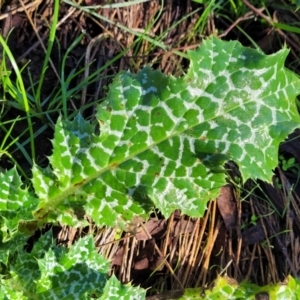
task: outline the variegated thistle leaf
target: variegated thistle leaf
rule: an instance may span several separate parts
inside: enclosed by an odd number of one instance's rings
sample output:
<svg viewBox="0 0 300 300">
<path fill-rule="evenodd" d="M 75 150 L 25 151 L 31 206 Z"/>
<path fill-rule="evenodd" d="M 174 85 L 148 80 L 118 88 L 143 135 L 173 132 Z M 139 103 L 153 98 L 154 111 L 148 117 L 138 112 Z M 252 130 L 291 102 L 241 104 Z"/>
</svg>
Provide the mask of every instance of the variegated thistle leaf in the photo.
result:
<svg viewBox="0 0 300 300">
<path fill-rule="evenodd" d="M 61 213 L 62 221 L 69 223 L 85 211 L 98 224 L 114 225 L 117 219 L 130 219 L 134 216 L 147 212 L 151 206 L 158 207 L 167 218 L 174 209 L 180 209 L 183 213 L 196 217 L 202 216 L 206 208 L 207 201 L 217 196 L 220 188 L 225 182 L 223 163 L 231 158 L 239 165 L 244 180 L 250 177 L 271 181 L 272 169 L 277 165 L 277 153 L 279 144 L 299 123 L 300 119 L 294 102 L 296 97 L 300 92 L 300 82 L 296 75 L 286 69 L 284 63 L 288 50 L 284 49 L 273 55 L 267 56 L 255 50 L 246 48 L 237 42 L 226 42 L 213 38 L 204 41 L 199 50 L 189 52 L 190 67 L 186 76 L 179 78 L 168 76 L 147 67 L 136 74 L 132 74 L 123 72 L 116 77 L 111 85 L 106 101 L 98 107 L 97 117 L 100 124 L 100 134 L 95 134 L 95 127 L 78 115 L 73 122 L 58 120 L 53 143 L 53 154 L 50 158 L 51 168 L 43 169 L 36 167 L 34 171 L 33 183 L 36 192 L 41 201 L 38 209 L 35 213 L 36 219 L 53 218 L 57 221 L 57 214 Z"/>
<path fill-rule="evenodd" d="M 115 276 L 116 275 L 112 275 L 109 279 L 100 298 L 97 299 L 102 300 L 107 300 L 105 299 L 115 300 L 141 300 L 146 298 L 146 290 L 139 287 L 134 287 L 129 284 L 123 285 L 122 285 Z"/>
<path fill-rule="evenodd" d="M 91 299 L 91 295 L 101 295 L 109 290 L 111 285 L 108 280 L 107 272 L 109 271 L 109 261 L 100 255 L 94 245 L 93 236 L 87 236 L 83 237 L 68 249 L 64 247 L 59 247 L 55 245 L 53 240 L 52 231 L 48 231 L 47 233 L 41 236 L 34 246 L 30 254 L 24 250 L 19 252 L 11 269 L 9 280 L 1 279 L 0 297 L 2 291 L 7 297 L 2 299 L 83 299 Z M 136 292 L 116 284 L 113 292 L 121 294 L 126 289 L 133 296 Z M 19 298 L 13 297 L 20 292 Z M 22 298 L 21 295 L 27 296 Z M 105 289 L 106 283 L 108 285 Z"/>
<path fill-rule="evenodd" d="M 21 179 L 16 170 L 16 168 L 13 168 L 5 173 L 0 173 L 0 231 L 0 261 L 6 265 L 10 256 L 16 251 L 23 249 L 25 243 L 28 238 L 22 229 L 23 222 L 26 222 L 26 230 L 30 230 L 31 233 L 30 227 L 32 224 L 35 230 L 37 223 L 32 216 L 32 212 L 36 207 L 39 201 L 25 189 L 21 188 L 22 184 Z M 32 219 L 32 222 L 27 221 Z"/>
<path fill-rule="evenodd" d="M 284 283 L 271 284 L 264 286 L 260 286 L 246 282 L 242 282 L 239 284 L 233 279 L 226 276 L 223 277 L 219 277 L 215 280 L 213 290 L 205 290 L 205 296 L 203 297 L 200 296 L 200 289 L 186 289 L 184 295 L 178 300 L 190 300 L 205 299 L 209 300 L 228 299 L 236 300 L 241 299 L 265 299 L 263 298 L 280 300 L 293 299 L 299 299 L 300 285 L 299 279 L 295 279 L 290 276 L 286 278 Z"/>
</svg>

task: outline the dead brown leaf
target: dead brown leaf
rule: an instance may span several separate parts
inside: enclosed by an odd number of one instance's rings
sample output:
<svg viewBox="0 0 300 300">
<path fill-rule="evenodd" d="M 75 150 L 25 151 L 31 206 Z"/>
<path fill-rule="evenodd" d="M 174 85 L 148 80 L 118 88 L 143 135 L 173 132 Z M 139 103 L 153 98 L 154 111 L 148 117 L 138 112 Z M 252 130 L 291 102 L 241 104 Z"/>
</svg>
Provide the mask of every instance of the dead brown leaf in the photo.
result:
<svg viewBox="0 0 300 300">
<path fill-rule="evenodd" d="M 236 209 L 236 205 L 234 201 L 233 194 L 230 186 L 228 185 L 227 185 L 221 188 L 219 197 L 217 198 L 217 202 L 218 208 L 223 219 L 227 230 L 229 230 L 236 226 L 236 213 L 237 213 Z"/>
<path fill-rule="evenodd" d="M 266 238 L 265 237 L 264 231 L 260 223 L 259 223 L 256 225 L 248 228 L 242 233 L 243 246 L 248 246 L 261 241 Z"/>
</svg>

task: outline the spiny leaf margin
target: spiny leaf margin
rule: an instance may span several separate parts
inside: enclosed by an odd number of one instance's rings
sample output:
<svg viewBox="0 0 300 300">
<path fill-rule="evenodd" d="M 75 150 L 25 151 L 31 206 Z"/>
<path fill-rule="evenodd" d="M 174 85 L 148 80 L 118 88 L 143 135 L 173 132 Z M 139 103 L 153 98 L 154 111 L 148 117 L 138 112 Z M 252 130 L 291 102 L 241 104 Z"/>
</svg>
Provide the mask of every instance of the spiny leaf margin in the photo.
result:
<svg viewBox="0 0 300 300">
<path fill-rule="evenodd" d="M 21 235 L 19 230 L 30 231 L 24 224 L 29 220 L 34 228 L 36 223 L 41 225 L 50 220 L 72 225 L 80 221 L 84 222 L 83 213 L 89 214 L 98 225 L 114 225 L 119 218 L 129 220 L 135 215 L 145 214 L 153 204 L 167 216 L 177 207 L 190 216 L 202 216 L 208 200 L 218 195 L 218 188 L 225 183 L 223 163 L 230 158 L 238 163 L 244 178 L 253 177 L 269 181 L 276 163 L 278 144 L 299 124 L 299 116 L 294 102 L 296 95 L 300 93 L 299 79 L 283 66 L 288 52 L 286 48 L 271 57 L 243 47 L 238 42 L 223 42 L 213 38 L 204 42 L 199 50 L 190 53 L 191 65 L 187 75 L 181 78 L 168 77 L 147 67 L 135 75 L 123 72 L 116 77 L 104 104 L 99 106 L 97 115 L 100 125 L 100 134 L 95 134 L 95 124 L 90 124 L 79 115 L 72 121 L 58 120 L 53 143 L 54 151 L 50 158 L 51 167 L 44 168 L 34 167 L 32 180 L 37 198 L 21 187 L 21 181 L 15 169 L 1 175 L 0 202 L 2 239 L 1 250 L 19 251 L 24 244 L 24 238 L 17 249 L 13 249 Z M 45 266 L 44 261 L 54 261 L 53 250 L 49 249 L 46 255 L 38 260 L 41 271 Z M 26 274 L 21 254 L 18 259 L 21 267 L 12 274 L 12 278 Z M 6 263 L 10 254 L 2 254 L 1 261 Z M 7 286 L 12 292 L 15 287 Z M 35 209 L 34 218 L 30 215 Z"/>
<path fill-rule="evenodd" d="M 95 127 L 78 115 L 72 122 L 59 119 L 57 124 L 53 144 L 53 154 L 50 158 L 52 168 L 43 169 L 36 166 L 34 170 L 33 185 L 41 201 L 35 215 L 36 219 L 43 219 L 55 210 L 63 212 L 62 221 L 69 223 L 72 218 L 76 221 L 77 210 L 86 211 L 97 224 L 113 226 L 117 220 L 130 220 L 136 215 L 144 215 L 153 206 L 158 207 L 167 218 L 176 209 L 180 209 L 185 214 L 195 217 L 201 217 L 205 211 L 207 201 L 217 196 L 220 188 L 225 182 L 224 162 L 230 159 L 235 161 L 239 166 L 244 179 L 252 177 L 270 181 L 272 176 L 272 170 L 277 164 L 277 153 L 279 144 L 300 122 L 294 99 L 300 92 L 299 78 L 284 67 L 284 62 L 289 50 L 284 49 L 273 55 L 265 55 L 255 50 L 243 47 L 239 42 L 225 42 L 212 38 L 205 41 L 197 51 L 189 52 L 191 63 L 187 75 L 180 78 L 165 75 L 158 71 L 154 71 L 147 67 L 136 74 L 121 72 L 112 83 L 106 101 L 98 107 L 97 117 L 100 124 L 100 134 L 95 134 Z M 54 213 L 53 220 L 58 217 Z"/>
</svg>

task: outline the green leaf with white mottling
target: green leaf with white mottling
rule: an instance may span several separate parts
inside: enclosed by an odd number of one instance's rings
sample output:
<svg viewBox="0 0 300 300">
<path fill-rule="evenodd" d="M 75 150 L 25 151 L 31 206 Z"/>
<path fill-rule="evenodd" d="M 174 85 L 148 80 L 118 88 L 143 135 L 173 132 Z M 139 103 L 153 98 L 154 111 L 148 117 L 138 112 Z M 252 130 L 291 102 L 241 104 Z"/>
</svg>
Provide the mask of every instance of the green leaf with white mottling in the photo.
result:
<svg viewBox="0 0 300 300">
<path fill-rule="evenodd" d="M 58 120 L 53 143 L 54 150 L 50 160 L 52 168 L 43 169 L 36 167 L 34 171 L 33 183 L 37 194 L 41 200 L 39 208 L 35 213 L 36 219 L 56 219 L 59 214 L 63 215 L 68 214 L 68 218 L 61 219 L 68 224 L 73 217 L 73 223 L 80 219 L 82 212 L 88 213 L 98 225 L 114 225 L 117 220 L 129 220 L 135 215 L 145 214 L 153 206 L 158 207 L 167 218 L 175 209 L 180 209 L 184 213 L 194 217 L 199 217 L 203 215 L 208 200 L 217 196 L 220 188 L 225 182 L 223 163 L 230 159 L 235 161 L 239 166 L 244 179 L 252 177 L 270 181 L 272 176 L 272 170 L 277 164 L 277 154 L 279 143 L 299 124 L 300 120 L 295 103 L 295 98 L 300 92 L 300 82 L 296 75 L 284 68 L 284 62 L 289 50 L 284 49 L 273 55 L 268 56 L 249 48 L 245 48 L 237 42 L 225 42 L 212 38 L 205 41 L 199 50 L 189 52 L 191 63 L 186 77 L 178 78 L 164 75 L 147 67 L 135 75 L 123 72 L 117 76 L 111 85 L 105 103 L 99 106 L 97 115 L 100 125 L 100 134 L 95 134 L 95 127 L 78 115 L 73 122 Z"/>
<path fill-rule="evenodd" d="M 190 52 L 191 63 L 187 77 L 190 81 L 189 91 L 196 96 L 199 95 L 197 102 L 200 110 L 196 115 L 202 122 L 192 128 L 191 135 L 202 140 L 202 151 L 209 153 L 217 152 L 225 155 L 237 162 L 244 178 L 258 178 L 271 182 L 272 171 L 277 165 L 278 147 L 280 142 L 299 125 L 299 115 L 294 101 L 299 92 L 299 78 L 283 66 L 289 50 L 284 49 L 273 55 L 265 55 L 255 50 L 243 47 L 237 42 L 230 42 L 225 45 L 222 41 L 214 39 L 213 43 L 207 43 L 198 52 Z"/>
<path fill-rule="evenodd" d="M 259 298 L 259 295 L 265 295 L 265 298 L 277 300 L 295 300 L 300 299 L 300 283 L 299 279 L 295 279 L 290 276 L 283 283 L 271 284 L 264 286 L 260 286 L 253 284 L 245 282 L 238 283 L 232 279 L 227 276 L 221 277 L 219 276 L 214 283 L 214 287 L 210 290 L 207 289 L 204 293 L 202 288 L 186 288 L 183 293 L 183 295 L 177 300 L 217 300 L 224 299 L 239 300 L 241 299 L 254 300 Z"/>
<path fill-rule="evenodd" d="M 24 296 L 23 292 L 19 292 L 13 287 L 7 286 L 7 281 L 3 280 L 0 280 L 1 284 L 0 291 L 0 299 L 3 300 L 28 300 L 28 297 Z"/>
<path fill-rule="evenodd" d="M 290 275 L 284 283 L 270 284 L 262 287 L 254 284 L 243 282 L 239 284 L 231 282 L 233 281 L 226 277 L 219 277 L 216 279 L 214 288 L 211 290 L 207 290 L 204 297 L 199 297 L 199 289 L 194 289 L 194 299 L 192 296 L 192 289 L 190 289 L 190 297 L 183 297 L 179 300 L 196 299 L 216 300 L 221 299 L 230 299 L 234 300 L 243 299 L 255 300 L 259 294 L 263 293 L 269 297 L 269 299 L 284 300 L 295 300 L 300 299 L 300 283 L 299 279 L 294 279 Z"/>
<path fill-rule="evenodd" d="M 37 206 L 38 200 L 27 191 L 29 190 L 21 188 L 23 183 L 15 168 L 13 168 L 5 173 L 0 173 L 0 224 L 1 228 L 0 237 L 0 261 L 7 265 L 9 255 L 22 248 L 27 239 L 26 232 L 22 231 L 22 223 L 26 222 L 28 226 L 30 221 L 34 222 L 34 227 L 36 227 L 36 223 L 33 218 L 32 212 Z"/>
<path fill-rule="evenodd" d="M 45 234 L 35 243 L 34 247 L 30 253 L 24 251 L 19 253 L 17 260 L 12 267 L 11 274 L 12 278 L 8 280 L 2 280 L 5 289 L 8 290 L 14 287 L 15 291 L 22 293 L 30 299 L 79 299 L 87 293 L 91 294 L 94 293 L 102 294 L 105 285 L 107 281 L 107 273 L 109 270 L 109 262 L 100 255 L 94 245 L 92 236 L 86 236 L 82 238 L 72 246 L 69 249 L 53 245 L 53 239 L 51 231 Z"/>
<path fill-rule="evenodd" d="M 39 299 L 51 300 L 58 299 L 68 300 L 75 299 L 91 299 L 99 295 L 98 299 L 113 299 L 117 294 L 119 299 L 144 299 L 146 291 L 142 289 L 133 287 L 129 285 L 123 286 L 114 276 L 108 279 L 107 273 L 109 270 L 109 261 L 103 258 L 98 252 L 94 245 L 93 236 L 86 236 L 82 238 L 68 249 L 67 248 L 55 246 L 53 243 L 52 231 L 48 231 L 46 234 L 42 235 L 36 243 L 30 253 L 21 250 L 11 269 L 10 278 L 6 280 L 1 280 L 0 299 L 28 299 L 32 300 Z M 113 298 L 107 298 L 106 295 L 111 295 Z M 6 298 L 2 297 L 4 294 Z"/>
<path fill-rule="evenodd" d="M 106 299 L 115 300 L 142 300 L 146 298 L 146 290 L 138 287 L 132 287 L 130 284 L 124 285 L 121 284 L 114 275 L 112 276 L 111 276 L 106 285 L 104 289 L 103 294 L 99 299 L 102 300 L 108 300 Z"/>
<path fill-rule="evenodd" d="M 26 220 L 33 219 L 32 215 L 32 211 L 37 207 L 38 200 L 29 193 L 27 189 L 22 189 L 21 187 L 23 183 L 22 182 L 15 168 L 12 169 L 3 174 L 4 173 L 0 173 L 0 180 L 1 184 L 0 195 L 0 207 L 1 223 L 2 241 L 5 242 L 11 239 L 17 231 L 20 220 Z"/>
<path fill-rule="evenodd" d="M 44 258 L 38 260 L 38 264 L 41 271 L 41 277 L 36 281 L 37 287 L 37 292 L 39 295 L 39 299 L 80 299 L 86 292 L 102 291 L 107 279 L 107 273 L 109 269 L 109 262 L 100 256 L 94 246 L 92 236 L 86 236 L 78 241 L 77 243 L 70 248 L 68 252 L 64 253 L 58 258 L 55 252 L 51 249 L 45 254 Z"/>
</svg>

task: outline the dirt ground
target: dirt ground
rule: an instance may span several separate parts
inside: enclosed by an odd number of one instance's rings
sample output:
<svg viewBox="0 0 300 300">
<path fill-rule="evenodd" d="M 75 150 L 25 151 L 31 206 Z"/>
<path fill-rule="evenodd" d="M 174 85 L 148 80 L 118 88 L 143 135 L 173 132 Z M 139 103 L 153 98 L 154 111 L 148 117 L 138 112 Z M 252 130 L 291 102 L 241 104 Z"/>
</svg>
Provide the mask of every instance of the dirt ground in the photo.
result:
<svg viewBox="0 0 300 300">
<path fill-rule="evenodd" d="M 155 211 L 149 220 L 141 224 L 141 220 L 136 220 L 118 243 L 108 243 L 114 240 L 116 229 L 105 229 L 92 226 L 78 230 L 66 227 L 55 227 L 58 244 L 69 246 L 81 236 L 93 232 L 99 252 L 110 259 L 112 270 L 122 282 L 130 282 L 150 289 L 149 294 L 164 290 L 179 290 L 186 287 L 209 286 L 218 274 L 225 274 L 237 281 L 246 280 L 261 285 L 284 280 L 287 275 L 298 277 L 300 269 L 300 193 L 299 176 L 300 150 L 300 130 L 296 130 L 279 148 L 286 162 L 290 158 L 295 158 L 295 167 L 285 169 L 281 163 L 274 172 L 274 185 L 251 181 L 243 183 L 228 180 L 228 185 L 222 188 L 220 196 L 210 203 L 205 216 L 200 219 L 192 219 L 175 211 L 168 220 Z M 211 13 L 201 34 L 190 34 L 204 11 L 204 5 L 190 1 L 165 1 L 165 8 L 160 11 L 162 1 L 154 0 L 123 9 L 97 9 L 98 13 L 129 28 L 138 28 L 142 31 L 152 19 L 157 18 L 151 31 L 154 36 L 164 35 L 162 40 L 168 47 L 167 52 L 144 41 L 139 43 L 107 67 L 95 82 L 89 85 L 86 90 L 70 101 L 68 109 L 72 112 L 81 111 L 87 118 L 91 117 L 92 108 L 80 109 L 80 98 L 85 94 L 86 103 L 97 103 L 103 100 L 112 77 L 121 70 L 136 71 L 148 63 L 167 74 L 182 75 L 188 65 L 185 59 L 175 54 L 174 50 L 183 51 L 198 47 L 203 38 L 212 34 L 218 35 L 227 40 L 236 39 L 246 46 L 252 46 L 249 37 L 257 43 L 265 53 L 272 53 L 280 49 L 285 41 L 292 50 L 288 59 L 288 67 L 299 73 L 299 67 L 294 61 L 299 55 L 299 34 L 284 35 L 268 23 L 256 22 L 257 17 L 263 18 L 257 11 L 266 16 L 266 11 L 258 7 L 255 11 L 248 8 L 241 17 Z M 53 67 L 48 68 L 45 82 L 42 88 L 42 99 L 46 97 L 59 87 L 55 70 L 60 71 L 62 58 L 74 40 L 84 31 L 85 35 L 79 44 L 69 53 L 66 70 L 70 72 L 78 65 L 78 69 L 91 62 L 89 69 L 90 74 L 114 58 L 134 42 L 135 37 L 114 24 L 101 20 L 61 2 L 56 40 L 51 56 Z M 53 14 L 53 1 L 12 1 L 0 1 L 0 24 L 2 35 L 8 38 L 8 45 L 20 66 L 27 64 L 28 72 L 23 72 L 25 85 L 29 90 L 31 82 L 38 82 L 45 55 L 41 42 L 46 43 Z M 54 129 L 48 124 L 47 129 L 38 137 L 37 150 L 38 164 L 45 166 L 47 162 L 46 156 L 51 155 L 51 139 Z M 300 17 L 297 13 L 293 14 L 270 5 L 269 10 L 274 18 L 291 21 Z M 24 115 L 22 111 L 9 106 L 1 121 L 9 120 Z M 25 170 L 30 168 L 19 149 L 12 149 L 13 156 Z M 11 136 L 19 136 L 26 125 L 25 120 L 17 122 Z M 232 179 L 240 174 L 234 163 L 228 162 Z M 34 124 L 37 129 L 48 123 L 48 119 L 37 117 Z M 3 157 L 0 164 L 3 169 L 11 168 L 10 159 Z M 70 84 L 75 86 L 86 77 L 86 73 L 74 79 Z M 54 121 L 59 116 L 59 108 L 54 107 L 51 116 Z M 106 1 L 89 0 L 86 5 L 106 4 Z M 248 38 L 238 29 L 239 25 L 248 33 Z M 146 228 L 150 236 L 144 233 L 142 226 Z M 0 129 L 0 139 L 5 135 Z M 26 133 L 20 140 L 26 141 Z"/>
</svg>

